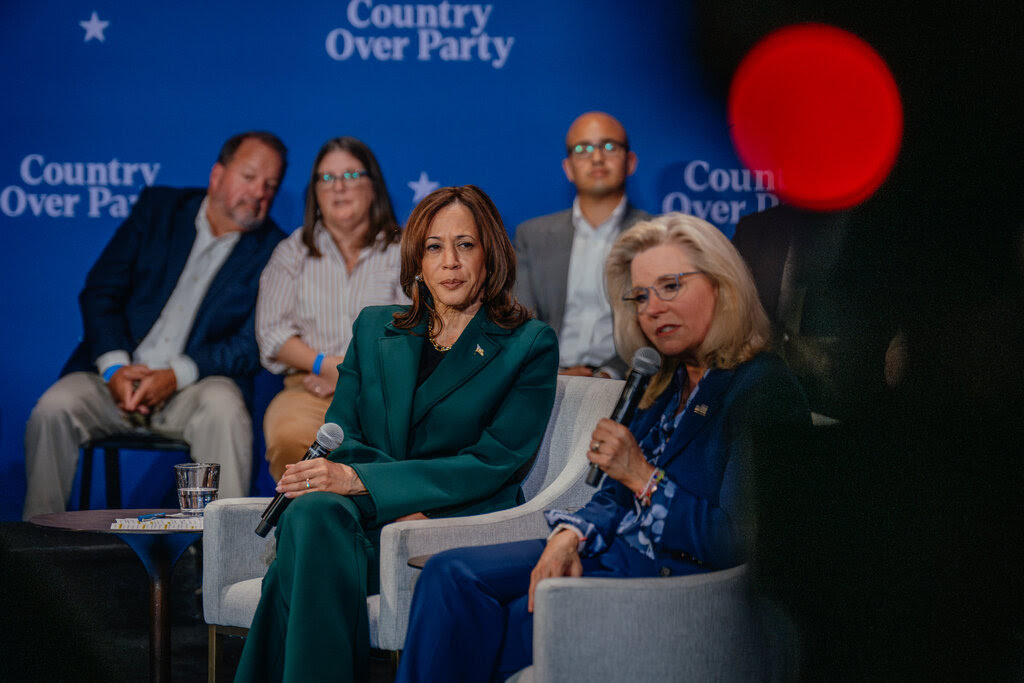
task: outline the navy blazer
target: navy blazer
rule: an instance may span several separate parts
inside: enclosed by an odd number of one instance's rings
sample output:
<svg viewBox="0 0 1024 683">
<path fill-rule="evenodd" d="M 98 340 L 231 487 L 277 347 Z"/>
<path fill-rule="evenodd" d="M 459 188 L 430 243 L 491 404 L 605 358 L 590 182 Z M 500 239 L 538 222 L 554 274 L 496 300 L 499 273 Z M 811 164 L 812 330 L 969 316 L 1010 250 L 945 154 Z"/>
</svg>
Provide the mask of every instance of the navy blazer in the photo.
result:
<svg viewBox="0 0 1024 683">
<path fill-rule="evenodd" d="M 196 237 L 195 219 L 207 190 L 151 187 L 143 189 L 129 217 L 121 224 L 89 272 L 79 300 L 85 334 L 60 373 L 95 370 L 95 360 L 105 352 L 122 349 L 132 353 L 154 325 L 178 281 Z M 197 311 L 184 351 L 197 365 L 200 378 L 216 375 L 231 377 L 239 386 L 248 404 L 252 400 L 252 378 L 260 369 L 258 350 L 254 335 L 254 313 L 260 275 L 275 246 L 286 236 L 270 218 L 256 229 L 244 232 L 214 278 Z"/>
<path fill-rule="evenodd" d="M 772 426 L 810 425 L 810 417 L 804 393 L 782 360 L 774 354 L 763 353 L 731 370 L 712 369 L 700 382 L 698 391 L 668 442 L 660 466 L 678 489 L 671 501 L 660 542 L 654 545 L 654 561 L 634 550 L 615 534 L 621 520 L 634 506 L 634 492 L 607 476 L 601 488 L 576 515 L 593 524 L 609 547 L 601 558 L 601 565 L 619 576 L 649 576 L 687 574 L 734 566 L 744 561 L 752 535 L 748 494 L 751 450 L 759 431 Z M 650 408 L 638 414 L 629 427 L 638 440 L 656 427 L 675 391 L 675 382 Z"/>
</svg>

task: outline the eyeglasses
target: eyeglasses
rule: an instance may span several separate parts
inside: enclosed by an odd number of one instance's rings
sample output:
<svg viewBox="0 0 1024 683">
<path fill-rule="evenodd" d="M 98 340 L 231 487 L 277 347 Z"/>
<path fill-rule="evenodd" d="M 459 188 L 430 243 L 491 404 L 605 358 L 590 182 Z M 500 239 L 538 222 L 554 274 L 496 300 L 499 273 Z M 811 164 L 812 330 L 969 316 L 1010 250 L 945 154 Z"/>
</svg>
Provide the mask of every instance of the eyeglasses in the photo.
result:
<svg viewBox="0 0 1024 683">
<path fill-rule="evenodd" d="M 577 143 L 567 148 L 567 155 L 578 159 L 582 159 L 591 156 L 595 150 L 600 150 L 603 154 L 611 156 L 618 156 L 623 154 L 627 151 L 628 147 L 626 143 L 613 140 L 607 139 L 595 144 L 587 142 Z"/>
<path fill-rule="evenodd" d="M 319 185 L 326 187 L 332 187 L 336 181 L 341 181 L 344 186 L 349 186 L 357 184 L 364 178 L 369 178 L 368 172 L 364 170 L 356 170 L 358 171 L 345 172 L 339 175 L 328 173 L 324 173 L 317 175 L 316 180 Z"/>
<path fill-rule="evenodd" d="M 670 301 L 676 298 L 684 286 L 683 277 L 702 274 L 701 270 L 686 272 L 661 276 L 652 287 L 635 287 L 622 297 L 624 301 L 630 302 L 635 306 L 638 313 L 642 313 L 647 308 L 651 293 L 655 294 L 662 301 Z"/>
</svg>

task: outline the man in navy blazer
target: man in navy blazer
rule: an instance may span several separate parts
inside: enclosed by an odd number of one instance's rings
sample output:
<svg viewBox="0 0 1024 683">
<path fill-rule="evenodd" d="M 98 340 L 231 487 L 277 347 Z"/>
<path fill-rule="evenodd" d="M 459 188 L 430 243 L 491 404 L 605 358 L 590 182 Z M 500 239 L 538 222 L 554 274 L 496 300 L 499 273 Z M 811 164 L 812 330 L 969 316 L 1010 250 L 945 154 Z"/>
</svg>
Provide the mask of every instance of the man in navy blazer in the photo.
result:
<svg viewBox="0 0 1024 683">
<path fill-rule="evenodd" d="M 224 145 L 211 171 L 208 189 L 145 188 L 130 215 L 118 229 L 90 271 L 79 299 L 85 334 L 62 370 L 62 377 L 43 394 L 32 411 L 25 434 L 27 489 L 23 518 L 66 509 L 81 445 L 90 439 L 146 425 L 153 431 L 185 439 L 195 461 L 221 463 L 219 497 L 248 496 L 252 455 L 252 429 L 248 407 L 252 393 L 252 379 L 259 369 L 259 357 L 254 335 L 254 311 L 260 273 L 284 233 L 267 216 L 285 170 L 287 149 L 275 135 L 261 131 L 234 135 Z"/>
<path fill-rule="evenodd" d="M 604 291 L 604 260 L 618 235 L 638 221 L 648 219 L 650 215 L 628 203 L 625 188 L 627 177 L 635 171 L 638 157 L 630 148 L 626 131 L 619 121 L 604 112 L 586 112 L 574 121 L 566 136 L 566 157 L 563 161 L 563 170 L 578 192 L 572 208 L 528 220 L 517 227 L 514 237 L 518 263 L 517 298 L 557 332 L 560 350 L 560 373 L 565 374 L 622 378 L 627 364 L 616 354 L 612 329 L 612 311 Z"/>
</svg>

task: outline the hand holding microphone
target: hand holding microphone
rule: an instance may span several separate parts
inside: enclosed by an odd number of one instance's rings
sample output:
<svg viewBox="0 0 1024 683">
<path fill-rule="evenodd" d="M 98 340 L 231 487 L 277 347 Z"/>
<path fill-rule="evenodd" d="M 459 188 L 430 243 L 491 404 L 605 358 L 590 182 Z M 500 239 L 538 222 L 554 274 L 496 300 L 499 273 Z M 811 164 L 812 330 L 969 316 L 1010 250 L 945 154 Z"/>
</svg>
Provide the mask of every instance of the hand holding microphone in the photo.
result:
<svg viewBox="0 0 1024 683">
<path fill-rule="evenodd" d="M 318 431 L 316 439 L 306 452 L 302 460 L 308 460 L 326 456 L 340 445 L 344 438 L 344 433 L 341 427 L 334 423 L 325 423 Z M 280 515 L 292 500 L 283 493 L 278 493 L 262 514 L 260 522 L 255 533 L 264 538 L 270 530 L 276 525 Z"/>
<path fill-rule="evenodd" d="M 657 351 L 650 347 L 642 347 L 635 352 L 632 359 L 632 367 L 621 395 L 610 417 L 613 421 L 627 426 L 633 414 L 643 395 L 651 376 L 657 373 L 661 366 L 661 358 Z M 591 463 L 586 480 L 587 484 L 593 487 L 598 486 L 602 478 L 603 472 L 597 464 Z"/>
</svg>

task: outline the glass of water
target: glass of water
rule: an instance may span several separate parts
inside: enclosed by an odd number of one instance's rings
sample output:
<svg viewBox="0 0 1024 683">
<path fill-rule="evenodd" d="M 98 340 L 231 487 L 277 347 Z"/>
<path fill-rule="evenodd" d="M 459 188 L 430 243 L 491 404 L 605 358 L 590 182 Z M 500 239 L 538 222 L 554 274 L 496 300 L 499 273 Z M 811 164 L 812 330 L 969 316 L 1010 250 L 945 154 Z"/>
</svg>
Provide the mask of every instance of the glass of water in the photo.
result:
<svg viewBox="0 0 1024 683">
<path fill-rule="evenodd" d="M 211 501 L 216 500 L 218 491 L 220 465 L 203 463 L 186 463 L 174 465 L 179 503 L 182 514 L 189 516 L 203 516 L 205 506 Z"/>
</svg>

